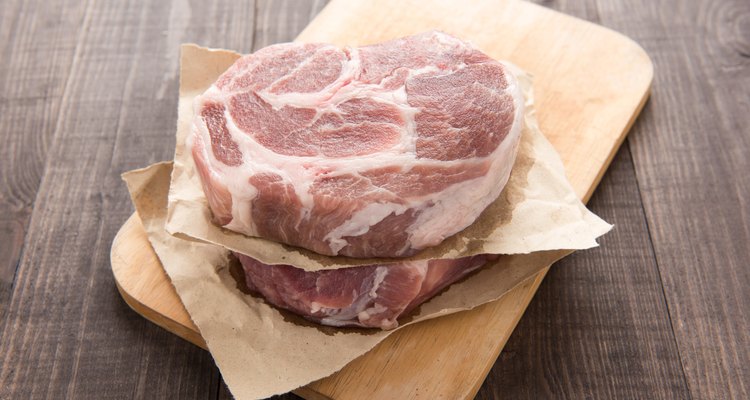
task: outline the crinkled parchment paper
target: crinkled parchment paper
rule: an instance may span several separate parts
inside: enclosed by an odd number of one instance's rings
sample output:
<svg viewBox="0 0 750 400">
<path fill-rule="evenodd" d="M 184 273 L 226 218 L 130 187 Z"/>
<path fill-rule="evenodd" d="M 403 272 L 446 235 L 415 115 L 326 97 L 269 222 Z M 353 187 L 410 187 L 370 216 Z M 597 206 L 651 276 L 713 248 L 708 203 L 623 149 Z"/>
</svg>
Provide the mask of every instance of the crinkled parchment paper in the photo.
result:
<svg viewBox="0 0 750 400">
<path fill-rule="evenodd" d="M 595 239 L 612 227 L 585 208 L 568 182 L 559 156 L 539 130 L 535 115 L 530 80 L 522 71 L 516 71 L 527 99 L 524 128 L 517 158 L 509 181 L 499 198 L 484 211 L 474 224 L 436 246 L 404 260 L 457 258 L 479 254 L 526 254 L 538 251 L 565 249 L 584 249 L 596 246 Z M 224 50 L 211 50 L 194 45 L 183 45 L 181 59 L 180 92 L 176 150 L 170 192 L 166 227 L 169 232 L 183 238 L 192 238 L 220 245 L 250 256 L 268 264 L 289 264 L 308 270 L 332 269 L 359 265 L 394 262 L 394 259 L 362 259 L 323 256 L 310 251 L 226 230 L 211 223 L 210 213 L 190 151 L 185 148 L 185 139 L 190 132 L 193 115 L 193 99 L 205 91 L 240 55 Z"/>
<path fill-rule="evenodd" d="M 274 308 L 258 298 L 241 292 L 231 273 L 229 251 L 220 246 L 174 237 L 164 230 L 167 213 L 167 196 L 170 181 L 171 163 L 160 163 L 124 174 L 131 196 L 152 244 L 185 307 L 204 339 L 232 394 L 239 399 L 263 398 L 276 394 L 288 392 L 334 373 L 356 358 L 364 354 L 395 331 L 419 321 L 473 308 L 498 298 L 542 269 L 570 252 L 566 250 L 536 252 L 531 254 L 503 256 L 462 280 L 452 285 L 401 321 L 404 325 L 392 331 L 332 328 L 312 324 L 287 312 Z"/>
</svg>

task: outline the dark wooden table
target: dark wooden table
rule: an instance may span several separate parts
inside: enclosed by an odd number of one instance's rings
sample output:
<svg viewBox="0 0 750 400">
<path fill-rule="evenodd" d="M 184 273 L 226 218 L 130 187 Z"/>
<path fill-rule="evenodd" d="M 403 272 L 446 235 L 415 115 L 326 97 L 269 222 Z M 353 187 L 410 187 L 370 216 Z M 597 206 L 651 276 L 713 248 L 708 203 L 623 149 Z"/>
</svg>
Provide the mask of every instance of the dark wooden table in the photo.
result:
<svg viewBox="0 0 750 400">
<path fill-rule="evenodd" d="M 133 210 L 119 173 L 172 157 L 177 97 L 178 45 L 185 41 L 249 52 L 268 44 L 291 40 L 324 5 L 324 1 L 44 1 L 4 0 L 0 9 L 0 328 L 0 399 L 42 398 L 152 398 L 209 399 L 230 397 L 209 354 L 144 320 L 128 308 L 117 293 L 109 265 L 109 250 L 114 234 Z M 592 210 L 617 226 L 597 248 L 571 256 L 553 267 L 478 394 L 478 398 L 643 398 L 750 399 L 750 95 L 750 0 L 574 0 L 540 2 L 544 5 L 617 30 L 638 41 L 653 58 L 656 74 L 651 98 L 590 203 Z"/>
</svg>

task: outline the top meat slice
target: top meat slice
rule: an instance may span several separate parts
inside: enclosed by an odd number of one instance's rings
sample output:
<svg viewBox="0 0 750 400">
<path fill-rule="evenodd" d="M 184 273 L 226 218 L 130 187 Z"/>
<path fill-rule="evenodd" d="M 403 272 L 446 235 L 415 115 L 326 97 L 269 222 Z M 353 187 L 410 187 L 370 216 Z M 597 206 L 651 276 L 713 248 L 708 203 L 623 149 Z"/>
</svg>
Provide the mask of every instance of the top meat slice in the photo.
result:
<svg viewBox="0 0 750 400">
<path fill-rule="evenodd" d="M 469 44 L 447 34 L 434 31 L 364 47 L 342 49 L 326 44 L 287 43 L 270 46 L 238 59 L 210 89 L 196 99 L 192 136 L 188 140 L 215 222 L 231 230 L 310 249 L 320 254 L 359 257 L 404 257 L 436 244 L 470 225 L 499 194 L 509 178 L 520 136 L 524 101 L 515 77 L 505 67 Z"/>
</svg>

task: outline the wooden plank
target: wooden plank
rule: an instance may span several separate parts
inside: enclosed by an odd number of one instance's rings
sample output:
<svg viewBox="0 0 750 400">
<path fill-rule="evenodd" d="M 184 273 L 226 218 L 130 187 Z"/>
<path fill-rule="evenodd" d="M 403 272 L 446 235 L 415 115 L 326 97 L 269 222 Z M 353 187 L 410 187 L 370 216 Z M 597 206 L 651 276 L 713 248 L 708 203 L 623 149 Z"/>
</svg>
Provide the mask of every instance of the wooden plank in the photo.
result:
<svg viewBox="0 0 750 400">
<path fill-rule="evenodd" d="M 205 398 L 217 396 L 219 376 L 209 354 L 156 327 L 129 310 L 118 295 L 108 265 L 109 246 L 120 224 L 131 212 L 126 190 L 119 178 L 120 172 L 171 156 L 176 108 L 178 47 L 180 42 L 189 41 L 250 51 L 252 40 L 253 3 L 207 2 L 192 4 L 185 2 L 93 2 L 82 24 L 77 55 L 66 87 L 53 140 L 48 143 L 47 165 L 34 209 L 0 339 L 0 398 L 141 398 L 148 397 Z M 55 23 L 30 9 L 30 19 L 43 26 Z"/>
<path fill-rule="evenodd" d="M 257 0 L 256 5 L 257 13 L 255 27 L 255 34 L 253 42 L 253 51 L 272 44 L 292 41 L 323 8 L 329 0 Z M 235 48 L 228 47 L 228 49 L 239 51 Z"/>
<path fill-rule="evenodd" d="M 137 214 L 132 214 L 119 231 L 113 241 L 110 257 L 113 261 L 113 272 L 118 290 L 123 298 L 135 311 L 144 316 L 152 322 L 172 332 L 186 340 L 205 349 L 207 346 L 176 293 L 164 269 L 151 271 L 150 266 L 159 264 L 159 259 L 149 242 L 140 220 Z M 139 298 L 134 298 L 131 293 L 139 293 Z M 128 282 L 126 287 L 120 282 Z"/>
<path fill-rule="evenodd" d="M 478 396 L 482 399 L 505 397 L 516 399 L 561 398 L 638 398 L 661 399 L 690 398 L 670 323 L 657 266 L 654 260 L 629 150 L 623 147 L 589 204 L 594 211 L 615 225 L 615 229 L 601 240 L 601 247 L 566 258 L 553 267 L 491 372 Z"/>
<path fill-rule="evenodd" d="M 750 112 L 750 37 L 747 23 L 750 19 L 750 4 L 745 0 L 694 0 L 680 3 L 641 1 L 631 2 L 599 1 L 602 22 L 635 37 L 653 56 L 657 71 L 654 96 L 630 142 L 637 177 L 675 334 L 690 392 L 694 398 L 750 398 L 750 316 L 747 311 L 750 305 L 750 222 L 750 156 Z"/>
<path fill-rule="evenodd" d="M 46 153 L 55 128 L 63 92 L 74 57 L 77 39 L 87 2 L 73 1 L 60 1 L 50 2 L 13 0 L 4 2 L 0 10 L 0 54 L 3 60 L 0 64 L 0 135 L 3 143 L 0 147 L 0 211 L 0 272 L 0 321 L 2 321 L 10 298 L 11 289 L 33 205 L 44 169 Z"/>
<path fill-rule="evenodd" d="M 615 230 L 602 239 L 601 249 L 581 253 L 560 262 L 552 268 L 488 376 L 478 394 L 479 399 L 506 398 L 520 399 L 555 398 L 689 398 L 672 330 L 657 268 L 651 248 L 634 173 L 632 160 L 628 149 L 621 149 L 588 205 L 598 214 L 615 225 Z M 596 23 L 601 23 L 596 0 L 578 1 L 543 1 L 544 6 Z"/>
</svg>

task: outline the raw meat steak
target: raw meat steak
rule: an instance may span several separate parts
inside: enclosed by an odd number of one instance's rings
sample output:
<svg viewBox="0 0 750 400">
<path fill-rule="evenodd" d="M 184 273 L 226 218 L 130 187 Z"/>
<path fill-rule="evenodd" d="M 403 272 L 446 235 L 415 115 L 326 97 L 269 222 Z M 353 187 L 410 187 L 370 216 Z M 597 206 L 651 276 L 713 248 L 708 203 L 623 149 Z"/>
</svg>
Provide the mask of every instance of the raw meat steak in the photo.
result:
<svg viewBox="0 0 750 400">
<path fill-rule="evenodd" d="M 332 326 L 354 326 L 392 329 L 398 326 L 397 318 L 412 310 L 447 286 L 477 269 L 496 256 L 481 255 L 454 260 L 437 260 L 405 262 L 386 265 L 374 265 L 310 272 L 287 265 L 267 265 L 245 255 L 236 254 L 243 266 L 247 286 L 252 291 L 261 295 L 272 304 L 291 311 L 310 320 Z"/>
<path fill-rule="evenodd" d="M 306 248 L 321 254 L 360 257 L 402 257 L 437 244 L 471 224 L 500 193 L 508 179 L 520 137 L 524 101 L 516 80 L 506 67 L 465 42 L 443 33 L 430 32 L 365 47 L 340 49 L 331 45 L 292 43 L 274 45 L 238 59 L 210 89 L 196 99 L 193 132 L 189 143 L 215 222 L 231 230 Z"/>
</svg>

